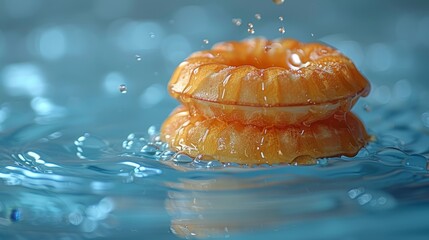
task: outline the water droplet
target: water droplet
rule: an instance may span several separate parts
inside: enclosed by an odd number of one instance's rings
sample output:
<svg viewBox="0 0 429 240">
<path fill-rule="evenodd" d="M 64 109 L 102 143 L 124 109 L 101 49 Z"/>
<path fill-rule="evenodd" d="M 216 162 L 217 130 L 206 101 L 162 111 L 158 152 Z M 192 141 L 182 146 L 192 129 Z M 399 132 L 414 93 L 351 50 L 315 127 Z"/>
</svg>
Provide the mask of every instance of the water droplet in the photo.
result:
<svg viewBox="0 0 429 240">
<path fill-rule="evenodd" d="M 179 153 L 174 156 L 173 161 L 177 163 L 189 163 L 193 162 L 193 158 L 192 158 L 189 156 L 185 154 Z"/>
<path fill-rule="evenodd" d="M 303 155 L 295 158 L 291 163 L 291 165 L 311 165 L 316 163 L 316 159 L 308 155 Z"/>
<path fill-rule="evenodd" d="M 281 27 L 277 30 L 282 34 L 286 33 L 285 32 L 285 28 L 283 27 Z"/>
<path fill-rule="evenodd" d="M 78 139 L 74 141 L 74 145 L 76 146 L 77 152 L 77 156 L 82 159 L 93 159 L 98 158 L 101 153 L 108 148 L 108 143 L 102 139 L 95 136 L 90 135 L 89 133 L 85 133 L 84 135 L 79 137 Z"/>
<path fill-rule="evenodd" d="M 258 13 L 254 15 L 255 19 L 260 20 L 261 20 L 262 16 L 261 18 L 261 14 Z"/>
<path fill-rule="evenodd" d="M 174 156 L 176 153 L 172 151 L 168 150 L 163 152 L 159 155 L 159 159 L 165 161 L 172 160 Z"/>
<path fill-rule="evenodd" d="M 119 88 L 120 93 L 124 94 L 127 93 L 127 86 L 125 84 L 121 84 L 120 83 Z"/>
<path fill-rule="evenodd" d="M 130 150 L 126 152 L 136 153 L 140 151 L 148 142 L 144 136 L 144 134 L 136 133 L 132 133 L 128 135 L 127 140 L 123 141 L 122 147 L 126 150 Z"/>
<path fill-rule="evenodd" d="M 272 0 L 273 2 L 274 3 L 278 5 L 285 3 L 284 2 L 284 0 Z"/>
<path fill-rule="evenodd" d="M 273 48 L 269 45 L 264 47 L 264 51 L 267 52 L 271 50 Z"/>
<path fill-rule="evenodd" d="M 371 107 L 367 104 L 366 103 L 363 107 L 366 112 L 371 112 Z"/>
<path fill-rule="evenodd" d="M 233 24 L 237 26 L 241 26 L 242 22 L 243 21 L 239 18 L 233 18 L 232 20 Z"/>
<path fill-rule="evenodd" d="M 140 55 L 136 54 L 135 57 L 137 61 L 141 61 L 142 59 Z"/>
<path fill-rule="evenodd" d="M 248 28 L 248 33 L 253 34 L 255 33 L 255 30 L 252 28 Z"/>
<path fill-rule="evenodd" d="M 215 161 L 211 161 L 207 162 L 207 168 L 219 168 L 223 167 L 223 164 L 221 162 L 214 160 Z"/>
<path fill-rule="evenodd" d="M 364 205 L 371 201 L 373 197 L 372 196 L 372 195 L 368 193 L 365 193 L 363 194 L 357 198 L 357 200 L 360 205 Z"/>
<path fill-rule="evenodd" d="M 314 33 L 311 33 L 311 36 L 314 37 Z"/>
<path fill-rule="evenodd" d="M 146 144 L 148 145 L 143 146 L 141 150 L 142 153 L 149 155 L 155 155 L 159 149 L 156 145 L 150 144 Z"/>
<path fill-rule="evenodd" d="M 404 165 L 410 167 L 416 168 L 420 170 L 426 170 L 428 166 L 428 161 L 425 156 L 415 154 L 413 155 L 411 155 L 405 159 L 404 160 Z"/>
<path fill-rule="evenodd" d="M 281 16 L 279 16 L 279 20 L 282 21 L 285 19 Z"/>
<path fill-rule="evenodd" d="M 68 219 L 70 223 L 76 226 L 82 223 L 82 222 L 84 218 L 81 212 L 77 211 L 73 212 L 72 212 L 68 215 Z"/>
<path fill-rule="evenodd" d="M 356 198 L 365 192 L 365 189 L 361 187 L 357 188 L 355 188 L 348 191 L 348 195 L 351 199 L 355 199 Z"/>
<path fill-rule="evenodd" d="M 328 159 L 324 158 L 320 159 L 317 160 L 317 165 L 321 166 L 325 166 L 328 165 Z"/>
<path fill-rule="evenodd" d="M 149 37 L 153 39 L 154 38 L 156 37 L 155 33 L 151 32 L 149 33 Z"/>
<path fill-rule="evenodd" d="M 10 216 L 10 220 L 13 222 L 17 222 L 21 220 L 21 211 L 18 209 L 13 209 L 11 212 Z"/>
<path fill-rule="evenodd" d="M 204 39 L 203 42 L 203 43 L 207 45 L 208 43 L 209 45 L 209 40 L 208 39 Z"/>
</svg>

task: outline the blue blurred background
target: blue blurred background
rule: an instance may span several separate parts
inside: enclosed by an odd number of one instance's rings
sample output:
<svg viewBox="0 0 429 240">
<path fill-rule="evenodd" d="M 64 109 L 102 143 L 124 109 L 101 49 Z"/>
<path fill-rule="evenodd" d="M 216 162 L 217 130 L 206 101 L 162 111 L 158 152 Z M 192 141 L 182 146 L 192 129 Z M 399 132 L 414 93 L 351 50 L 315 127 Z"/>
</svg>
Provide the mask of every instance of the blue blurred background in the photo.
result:
<svg viewBox="0 0 429 240">
<path fill-rule="evenodd" d="M 216 42 L 241 39 L 254 36 L 262 36 L 268 38 L 292 37 L 304 41 L 323 41 L 339 49 L 349 56 L 372 83 L 373 91 L 368 100 L 372 105 L 405 104 L 411 99 L 423 103 L 427 101 L 429 82 L 427 78 L 427 68 L 429 60 L 429 1 L 370 0 L 350 1 L 287 0 L 278 6 L 270 0 L 218 0 L 214 1 L 192 0 L 173 0 L 169 1 L 147 0 L 87 0 L 66 1 L 44 0 L 0 0 L 0 132 L 34 121 L 41 124 L 57 121 L 100 132 L 106 137 L 106 130 L 118 129 L 109 133 L 109 137 L 126 134 L 153 125 L 159 126 L 177 102 L 168 96 L 166 86 L 175 67 L 192 52 L 209 48 Z M 415 110 L 425 126 L 429 127 L 428 108 Z M 255 32 L 252 36 L 247 30 L 248 23 L 253 23 Z M 117 88 L 122 84 L 126 85 L 128 93 L 122 94 Z M 237 20 L 233 24 L 233 19 L 240 19 L 242 24 L 238 27 Z M 285 34 L 279 32 L 280 26 L 285 28 Z M 255 14 L 260 14 L 261 19 L 255 18 Z"/>
</svg>

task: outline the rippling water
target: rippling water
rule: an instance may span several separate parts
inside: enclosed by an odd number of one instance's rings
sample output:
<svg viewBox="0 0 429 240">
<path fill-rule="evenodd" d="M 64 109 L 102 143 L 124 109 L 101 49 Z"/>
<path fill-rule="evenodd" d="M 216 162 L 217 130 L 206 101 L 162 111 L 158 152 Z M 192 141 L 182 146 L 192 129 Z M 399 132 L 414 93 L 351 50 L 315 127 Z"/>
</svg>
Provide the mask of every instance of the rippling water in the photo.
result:
<svg viewBox="0 0 429 240">
<path fill-rule="evenodd" d="M 420 107 L 411 101 L 397 105 L 375 105 L 367 101 L 359 104 L 355 109 L 375 139 L 354 158 L 339 158 L 319 159 L 315 166 L 262 166 L 254 167 L 220 163 L 216 161 L 202 162 L 181 154 L 169 151 L 166 144 L 159 141 L 155 126 L 142 133 L 123 133 L 123 138 L 105 139 L 87 132 L 76 133 L 72 127 L 64 127 L 55 121 L 48 123 L 34 123 L 6 131 L 0 137 L 0 188 L 0 226 L 2 239 L 32 239 L 36 238 L 55 239 L 117 238 L 121 237 L 146 239 L 155 236 L 160 239 L 189 238 L 274 239 L 367 239 L 380 237 L 394 239 L 425 239 L 429 233 L 429 224 L 426 218 L 429 213 L 429 183 L 427 163 L 429 155 L 429 134 L 415 114 Z"/>
</svg>

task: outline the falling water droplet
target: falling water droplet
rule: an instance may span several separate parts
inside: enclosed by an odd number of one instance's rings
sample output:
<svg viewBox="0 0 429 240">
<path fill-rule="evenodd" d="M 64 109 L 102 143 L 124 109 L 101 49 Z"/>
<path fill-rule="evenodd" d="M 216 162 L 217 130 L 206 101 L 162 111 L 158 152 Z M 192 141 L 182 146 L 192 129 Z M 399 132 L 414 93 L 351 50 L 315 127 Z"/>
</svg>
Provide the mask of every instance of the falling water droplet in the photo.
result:
<svg viewBox="0 0 429 240">
<path fill-rule="evenodd" d="M 254 15 L 255 19 L 260 20 L 261 20 L 262 16 L 261 18 L 261 14 L 258 13 Z"/>
<path fill-rule="evenodd" d="M 285 3 L 284 2 L 284 0 L 272 0 L 273 2 L 274 3 L 278 5 Z"/>
<path fill-rule="evenodd" d="M 127 88 L 125 84 L 121 84 L 120 86 L 119 84 L 119 89 L 120 93 L 124 94 L 127 93 Z"/>
<path fill-rule="evenodd" d="M 209 40 L 208 39 L 204 39 L 203 42 L 203 43 L 207 45 L 208 43 L 209 45 Z"/>
<path fill-rule="evenodd" d="M 283 27 L 281 27 L 277 30 L 282 34 L 286 33 L 285 32 L 285 28 Z"/>
<path fill-rule="evenodd" d="M 232 21 L 234 25 L 239 26 L 242 24 L 242 20 L 239 18 L 233 18 Z"/>
<path fill-rule="evenodd" d="M 284 20 L 283 16 L 279 16 L 279 20 L 282 21 Z"/>
</svg>

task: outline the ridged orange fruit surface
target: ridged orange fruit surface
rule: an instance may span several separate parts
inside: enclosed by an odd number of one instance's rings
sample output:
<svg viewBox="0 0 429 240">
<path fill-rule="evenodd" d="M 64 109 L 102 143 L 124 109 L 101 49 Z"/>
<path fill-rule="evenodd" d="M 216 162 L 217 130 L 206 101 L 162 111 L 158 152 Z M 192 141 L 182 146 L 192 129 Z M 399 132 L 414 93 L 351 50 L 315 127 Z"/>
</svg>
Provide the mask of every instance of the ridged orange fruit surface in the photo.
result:
<svg viewBox="0 0 429 240">
<path fill-rule="evenodd" d="M 368 138 L 364 127 L 360 120 L 350 112 L 328 118 L 314 123 L 309 126 L 262 127 L 234 122 L 228 123 L 215 118 L 207 118 L 200 116 L 190 116 L 189 112 L 184 106 L 176 108 L 164 124 L 162 131 L 165 139 L 174 149 L 192 156 L 207 155 L 222 162 L 234 162 L 242 164 L 264 164 L 291 163 L 304 164 L 321 157 L 328 157 L 341 155 L 354 156 L 366 142 Z"/>
<path fill-rule="evenodd" d="M 358 118 L 349 112 L 360 96 L 365 96 L 369 93 L 370 85 L 349 59 L 333 48 L 317 43 L 306 44 L 292 39 L 268 40 L 259 37 L 238 42 L 227 42 L 216 44 L 211 50 L 196 52 L 178 66 L 170 80 L 169 93 L 184 105 L 176 109 L 164 123 L 161 132 L 163 139 L 169 143 L 172 149 L 185 152 L 191 156 L 208 155 L 223 162 L 235 162 L 245 164 L 304 162 L 301 160 L 343 155 L 353 156 L 366 144 L 368 136 L 363 125 Z"/>
<path fill-rule="evenodd" d="M 272 125 L 277 126 L 312 122 L 328 117 L 337 111 L 349 111 L 356 101 L 358 97 L 367 95 L 370 88 L 368 81 L 362 76 L 350 60 L 333 48 L 317 43 L 304 44 L 292 39 L 284 39 L 273 41 L 258 38 L 236 42 L 226 42 L 215 45 L 212 50 L 196 52 L 178 66 L 169 83 L 169 91 L 172 96 L 189 108 L 192 115 L 202 115 L 210 118 L 214 117 L 226 121 L 239 121 L 243 123 L 261 126 Z"/>
</svg>

